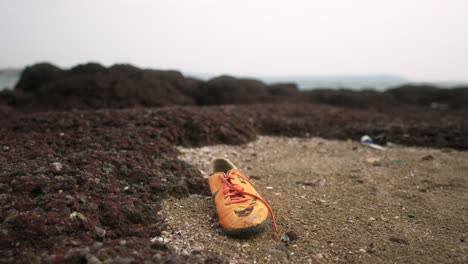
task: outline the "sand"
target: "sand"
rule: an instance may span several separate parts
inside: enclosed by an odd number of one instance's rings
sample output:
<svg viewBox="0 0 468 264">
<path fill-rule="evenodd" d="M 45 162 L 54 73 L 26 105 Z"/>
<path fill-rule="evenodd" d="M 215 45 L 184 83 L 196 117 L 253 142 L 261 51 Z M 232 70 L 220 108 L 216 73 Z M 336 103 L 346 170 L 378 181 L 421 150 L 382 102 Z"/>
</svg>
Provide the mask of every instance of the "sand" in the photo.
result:
<svg viewBox="0 0 468 264">
<path fill-rule="evenodd" d="M 262 136 L 253 142 L 237 146 L 217 145 L 198 148 L 179 148 L 182 154 L 179 158 L 198 168 L 206 176 L 209 172 L 209 161 L 216 156 L 229 158 L 250 176 L 258 190 L 273 207 L 281 234 L 294 232 L 298 238 L 287 243 L 274 241 L 271 224 L 263 233 L 248 239 L 233 239 L 222 232 L 210 197 L 195 195 L 181 199 L 170 198 L 164 201 L 160 212 L 165 219 L 167 228 L 158 239 L 167 243 L 168 247 L 183 255 L 193 255 L 201 261 L 217 256 L 229 263 L 450 263 L 468 263 L 468 153 L 447 149 L 437 149 L 394 146 L 384 151 L 375 150 L 356 142 L 327 140 L 319 138 L 291 138 Z"/>
</svg>

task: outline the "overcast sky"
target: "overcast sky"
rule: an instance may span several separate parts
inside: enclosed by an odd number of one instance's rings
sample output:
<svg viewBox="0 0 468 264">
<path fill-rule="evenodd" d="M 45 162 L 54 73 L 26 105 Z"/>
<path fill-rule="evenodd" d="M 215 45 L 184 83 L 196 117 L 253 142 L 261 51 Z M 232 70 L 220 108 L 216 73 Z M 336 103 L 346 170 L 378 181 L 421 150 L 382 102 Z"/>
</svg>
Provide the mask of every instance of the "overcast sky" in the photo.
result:
<svg viewBox="0 0 468 264">
<path fill-rule="evenodd" d="M 94 61 L 107 65 L 119 62 L 127 62 L 142 67 L 176 69 L 186 72 L 219 74 L 287 76 L 310 75 L 397 74 L 415 81 L 468 81 L 468 0 L 393 0 L 389 1 L 369 0 L 302 0 L 277 1 L 271 0 L 181 0 L 153 1 L 87 0 L 74 1 L 58 0 L 0 0 L 0 67 L 28 65 L 40 61 L 49 61 L 63 67 L 68 67 L 78 63 Z"/>
</svg>

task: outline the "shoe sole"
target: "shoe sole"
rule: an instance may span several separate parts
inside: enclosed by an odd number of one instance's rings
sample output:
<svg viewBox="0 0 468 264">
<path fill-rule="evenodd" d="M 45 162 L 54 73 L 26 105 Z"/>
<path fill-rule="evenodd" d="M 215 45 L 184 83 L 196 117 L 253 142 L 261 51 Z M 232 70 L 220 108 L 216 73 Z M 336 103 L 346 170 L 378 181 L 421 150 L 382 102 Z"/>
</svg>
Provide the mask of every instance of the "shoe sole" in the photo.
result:
<svg viewBox="0 0 468 264">
<path fill-rule="evenodd" d="M 227 230 L 223 228 L 224 232 L 228 235 L 232 237 L 239 238 L 244 238 L 252 236 L 257 234 L 263 231 L 265 228 L 267 224 L 269 218 L 268 217 L 265 221 L 258 225 L 246 228 L 234 230 Z"/>
</svg>

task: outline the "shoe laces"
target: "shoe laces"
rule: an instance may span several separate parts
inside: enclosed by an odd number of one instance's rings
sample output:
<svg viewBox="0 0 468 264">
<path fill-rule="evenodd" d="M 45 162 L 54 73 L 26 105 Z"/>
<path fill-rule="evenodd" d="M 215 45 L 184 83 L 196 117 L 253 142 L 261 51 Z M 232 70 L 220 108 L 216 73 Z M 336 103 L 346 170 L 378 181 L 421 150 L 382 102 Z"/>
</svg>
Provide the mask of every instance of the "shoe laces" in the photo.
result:
<svg viewBox="0 0 468 264">
<path fill-rule="evenodd" d="M 275 239 L 279 241 L 278 234 L 278 228 L 275 216 L 271 207 L 264 199 L 257 195 L 244 191 L 244 188 L 243 188 L 237 184 L 234 184 L 230 181 L 234 179 L 232 172 L 228 172 L 227 175 L 219 175 L 219 179 L 220 178 L 224 184 L 223 191 L 224 197 L 225 199 L 230 198 L 230 201 L 224 203 L 227 205 L 235 203 L 239 203 L 244 202 L 250 199 L 249 197 L 257 198 L 261 202 L 266 206 L 271 217 L 272 218 L 273 226 L 275 233 Z M 241 175 L 237 175 L 248 182 L 253 186 L 252 182 L 247 178 Z"/>
</svg>

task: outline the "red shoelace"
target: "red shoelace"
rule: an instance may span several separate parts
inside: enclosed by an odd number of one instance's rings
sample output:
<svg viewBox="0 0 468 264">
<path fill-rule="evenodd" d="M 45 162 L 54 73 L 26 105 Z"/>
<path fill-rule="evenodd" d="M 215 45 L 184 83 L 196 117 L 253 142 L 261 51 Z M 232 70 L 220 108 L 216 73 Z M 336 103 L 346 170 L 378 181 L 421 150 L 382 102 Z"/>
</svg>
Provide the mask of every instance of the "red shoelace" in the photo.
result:
<svg viewBox="0 0 468 264">
<path fill-rule="evenodd" d="M 239 203 L 244 202 L 250 199 L 250 198 L 244 196 L 248 196 L 256 198 L 266 206 L 272 218 L 273 226 L 275 233 L 275 239 L 278 240 L 278 228 L 275 216 L 270 205 L 262 198 L 254 194 L 245 191 L 242 187 L 237 184 L 230 183 L 234 178 L 232 172 L 228 172 L 227 176 L 219 175 L 219 177 L 224 184 L 223 191 L 224 197 L 225 199 L 230 198 L 230 201 L 225 203 L 228 205 L 234 203 Z M 237 175 L 248 182 L 253 186 L 250 180 L 245 177 Z"/>
</svg>

